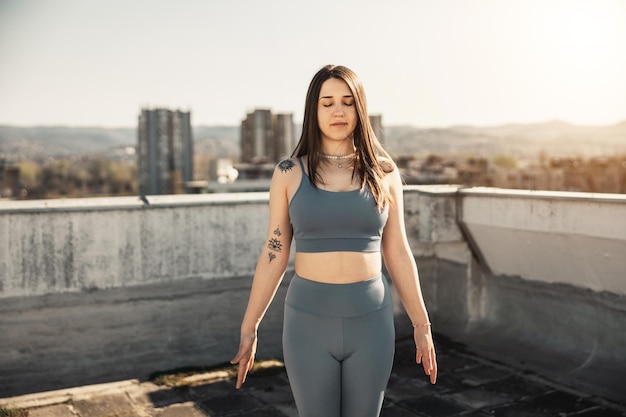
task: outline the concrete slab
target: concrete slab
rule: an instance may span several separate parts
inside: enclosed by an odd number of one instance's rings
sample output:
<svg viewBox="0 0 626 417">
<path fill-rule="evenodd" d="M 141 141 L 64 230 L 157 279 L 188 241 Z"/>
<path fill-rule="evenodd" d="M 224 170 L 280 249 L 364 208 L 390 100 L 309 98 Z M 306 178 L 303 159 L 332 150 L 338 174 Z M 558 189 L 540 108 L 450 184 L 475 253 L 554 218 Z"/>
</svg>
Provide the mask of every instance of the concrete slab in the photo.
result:
<svg viewBox="0 0 626 417">
<path fill-rule="evenodd" d="M 130 401 L 128 397 L 124 392 L 120 394 L 115 394 L 91 397 L 76 401 L 73 402 L 73 407 L 81 416 L 98 417 L 109 417 L 116 414 L 127 415 L 132 415 L 135 410 L 134 406 Z"/>
<path fill-rule="evenodd" d="M 537 397 L 529 401 L 528 403 L 533 409 L 544 410 L 552 414 L 552 415 L 562 413 L 560 414 L 579 412 L 594 408 L 597 404 L 585 398 L 561 391 L 553 391 Z"/>
<path fill-rule="evenodd" d="M 256 415 L 257 411 L 263 408 L 265 404 L 259 400 L 249 395 L 237 392 L 228 396 L 206 399 L 198 401 L 198 403 L 202 409 L 209 411 L 213 415 L 219 416 L 228 415 L 235 415 L 243 413 L 252 413 L 254 410 L 254 415 Z"/>
<path fill-rule="evenodd" d="M 218 398 L 221 398 L 237 392 L 235 389 L 235 385 L 231 379 L 222 381 L 211 383 L 194 386 L 189 388 L 187 394 L 190 399 L 199 400 Z"/>
<path fill-rule="evenodd" d="M 411 400 L 407 400 L 401 401 L 398 405 L 419 415 L 423 415 L 431 417 L 446 417 L 456 415 L 465 412 L 472 411 L 472 408 L 452 402 L 448 399 L 436 396 L 429 396 Z"/>
<path fill-rule="evenodd" d="M 397 343 L 398 356 L 387 389 L 382 417 L 548 417 L 626 417 L 626 405 L 591 395 L 543 378 L 469 353 L 460 344 L 448 343 L 442 338 L 438 346 L 439 352 L 445 363 L 436 385 L 432 386 L 412 360 L 413 340 L 402 340 Z M 136 417 L 240 417 L 248 416 L 263 417 L 298 417 L 285 370 L 279 367 L 271 372 L 259 373 L 251 377 L 241 390 L 235 390 L 233 379 L 201 383 L 195 386 L 178 388 L 159 386 L 147 381 L 74 388 L 61 395 L 58 391 L 18 398 L 30 406 L 16 406 L 15 400 L 10 408 L 26 408 L 32 417 L 109 417 L 113 416 Z M 12 404 L 4 398 L 0 404 Z"/>
<path fill-rule="evenodd" d="M 154 415 L 156 417 L 207 417 L 208 415 L 203 411 L 198 409 L 197 405 L 191 401 L 186 403 L 173 405 L 169 407 L 156 411 Z"/>
<path fill-rule="evenodd" d="M 69 406 L 65 404 L 59 404 L 55 405 L 37 408 L 29 409 L 28 417 L 76 417 L 76 414 L 72 412 Z"/>
<path fill-rule="evenodd" d="M 450 399 L 451 402 L 462 404 L 474 409 L 481 409 L 487 407 L 491 407 L 510 402 L 515 398 L 501 394 L 498 394 L 483 388 L 473 388 L 442 396 L 445 399 Z"/>
<path fill-rule="evenodd" d="M 288 404 L 278 404 L 273 407 L 280 412 L 286 417 L 299 417 L 295 403 L 292 403 Z"/>
</svg>

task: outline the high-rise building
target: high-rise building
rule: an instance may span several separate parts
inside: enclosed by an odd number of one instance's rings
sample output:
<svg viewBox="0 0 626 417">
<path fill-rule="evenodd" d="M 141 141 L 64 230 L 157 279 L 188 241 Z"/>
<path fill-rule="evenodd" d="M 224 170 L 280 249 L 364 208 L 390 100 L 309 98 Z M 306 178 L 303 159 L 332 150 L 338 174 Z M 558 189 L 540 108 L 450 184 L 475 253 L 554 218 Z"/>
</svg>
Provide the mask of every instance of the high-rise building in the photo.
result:
<svg viewBox="0 0 626 417">
<path fill-rule="evenodd" d="M 275 163 L 290 155 L 294 146 L 294 135 L 293 114 L 274 114 L 268 109 L 257 109 L 248 114 L 241 124 L 241 161 L 245 163 L 262 163 L 264 162 Z"/>
<path fill-rule="evenodd" d="M 193 180 L 193 143 L 190 112 L 174 111 L 167 109 L 160 108 L 156 109 L 142 109 L 138 119 L 138 169 L 140 193 L 144 195 L 173 194 L 185 192 L 185 183 Z"/>
</svg>

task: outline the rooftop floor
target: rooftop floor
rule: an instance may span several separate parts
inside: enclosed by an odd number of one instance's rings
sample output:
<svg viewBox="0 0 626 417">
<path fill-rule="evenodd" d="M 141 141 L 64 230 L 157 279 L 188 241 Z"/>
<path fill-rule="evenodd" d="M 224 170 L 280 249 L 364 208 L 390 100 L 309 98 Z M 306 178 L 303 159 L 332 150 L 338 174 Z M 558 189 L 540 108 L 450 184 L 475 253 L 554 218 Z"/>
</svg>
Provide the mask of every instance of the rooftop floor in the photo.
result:
<svg viewBox="0 0 626 417">
<path fill-rule="evenodd" d="M 444 417 L 448 416 L 499 417 L 535 417 L 552 416 L 609 417 L 626 416 L 626 405 L 613 402 L 575 390 L 544 378 L 486 359 L 439 335 L 435 335 L 440 373 L 437 384 L 431 386 L 420 368 L 413 363 L 414 347 L 412 340 L 400 340 L 396 346 L 396 358 L 386 396 L 382 417 Z M 234 380 L 223 373 L 214 372 L 196 375 L 187 380 L 191 385 L 178 388 L 156 385 L 151 382 L 133 380 L 95 386 L 90 386 L 0 399 L 0 407 L 23 408 L 29 410 L 29 417 L 109 417 L 113 416 L 162 417 L 250 416 L 263 417 L 298 417 L 284 368 L 276 360 L 273 366 L 252 374 L 242 389 L 238 391 L 234 389 Z"/>
</svg>

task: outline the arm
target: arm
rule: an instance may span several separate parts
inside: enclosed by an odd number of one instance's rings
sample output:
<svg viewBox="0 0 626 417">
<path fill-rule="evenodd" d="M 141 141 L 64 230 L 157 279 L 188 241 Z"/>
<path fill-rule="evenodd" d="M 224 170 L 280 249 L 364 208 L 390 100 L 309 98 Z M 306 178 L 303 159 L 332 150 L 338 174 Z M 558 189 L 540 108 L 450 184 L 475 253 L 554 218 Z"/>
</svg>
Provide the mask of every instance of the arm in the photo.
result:
<svg viewBox="0 0 626 417">
<path fill-rule="evenodd" d="M 270 186 L 269 212 L 269 223 L 267 237 L 262 251 L 257 262 L 247 308 L 241 325 L 240 344 L 238 353 L 230 363 L 239 364 L 238 377 L 236 387 L 240 388 L 253 365 L 257 346 L 257 330 L 261 321 L 274 297 L 286 270 L 288 264 L 292 234 L 292 230 L 288 213 L 288 207 L 287 186 L 291 177 L 289 170 L 281 169 L 280 166 L 275 169 Z"/>
<path fill-rule="evenodd" d="M 422 363 L 426 374 L 430 376 L 431 383 L 436 383 L 437 369 L 436 357 L 430 328 L 428 315 L 421 291 L 417 267 L 408 243 L 404 220 L 403 191 L 399 171 L 397 167 L 386 176 L 391 198 L 388 221 L 383 232 L 382 249 L 385 265 L 398 292 L 402 303 L 414 326 L 414 337 L 417 349 L 416 356 L 416 363 Z"/>
</svg>

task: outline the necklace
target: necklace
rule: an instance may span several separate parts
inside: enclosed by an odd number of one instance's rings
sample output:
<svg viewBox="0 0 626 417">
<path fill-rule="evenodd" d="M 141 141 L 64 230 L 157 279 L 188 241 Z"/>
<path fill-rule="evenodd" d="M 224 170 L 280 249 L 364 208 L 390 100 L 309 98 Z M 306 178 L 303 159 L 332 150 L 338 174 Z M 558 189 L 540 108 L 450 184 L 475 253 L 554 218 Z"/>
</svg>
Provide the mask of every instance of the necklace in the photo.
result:
<svg viewBox="0 0 626 417">
<path fill-rule="evenodd" d="M 355 153 L 348 154 L 344 155 L 331 155 L 327 154 L 319 153 L 319 156 L 326 159 L 334 160 L 339 161 L 337 165 L 338 168 L 343 168 L 344 160 L 352 159 L 355 155 Z"/>
</svg>

